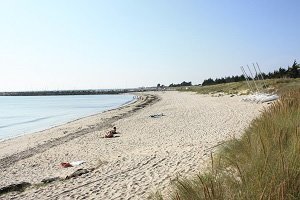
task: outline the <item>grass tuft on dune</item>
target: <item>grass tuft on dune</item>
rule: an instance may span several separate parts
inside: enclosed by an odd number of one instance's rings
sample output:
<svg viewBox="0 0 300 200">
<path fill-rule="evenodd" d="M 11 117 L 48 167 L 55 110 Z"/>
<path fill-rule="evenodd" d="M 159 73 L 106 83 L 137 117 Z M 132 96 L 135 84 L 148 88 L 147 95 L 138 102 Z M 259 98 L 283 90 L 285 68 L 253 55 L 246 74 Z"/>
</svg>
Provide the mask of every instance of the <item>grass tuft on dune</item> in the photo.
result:
<svg viewBox="0 0 300 200">
<path fill-rule="evenodd" d="M 152 199 L 192 200 L 233 199 L 264 199 L 287 200 L 300 199 L 300 97 L 300 88 L 286 93 L 279 100 L 263 111 L 260 117 L 253 121 L 249 128 L 245 132 L 241 138 L 228 141 L 211 159 L 212 164 L 206 173 L 201 173 L 192 179 L 179 179 L 173 183 L 170 194 L 167 197 L 157 193 L 152 196 Z"/>
</svg>

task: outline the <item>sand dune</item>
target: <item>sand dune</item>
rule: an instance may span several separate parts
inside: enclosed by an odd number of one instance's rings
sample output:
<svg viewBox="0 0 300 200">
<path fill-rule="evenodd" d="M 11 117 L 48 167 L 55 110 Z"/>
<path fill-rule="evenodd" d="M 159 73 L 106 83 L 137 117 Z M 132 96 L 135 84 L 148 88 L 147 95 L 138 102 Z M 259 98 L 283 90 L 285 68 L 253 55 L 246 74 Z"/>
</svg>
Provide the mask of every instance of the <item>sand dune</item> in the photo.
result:
<svg viewBox="0 0 300 200">
<path fill-rule="evenodd" d="M 153 102 L 147 103 L 146 98 L 126 107 L 85 118 L 38 133 L 32 134 L 9 140 L 0 143 L 0 161 L 1 173 L 0 187 L 20 181 L 27 181 L 31 183 L 39 183 L 44 177 L 65 177 L 80 168 L 93 169 L 93 171 L 76 178 L 62 181 L 58 181 L 45 185 L 33 186 L 21 193 L 9 193 L 0 197 L 6 199 L 14 198 L 21 199 L 146 199 L 152 191 L 161 190 L 168 194 L 168 184 L 178 176 L 191 176 L 206 166 L 210 152 L 215 150 L 214 146 L 233 137 L 240 137 L 242 132 L 258 114 L 264 105 L 241 102 L 242 97 L 213 97 L 191 93 L 181 93 L 175 92 L 152 92 L 147 98 L 153 98 Z M 67 162 L 85 159 L 85 164 L 76 167 L 66 168 L 60 168 L 60 162 Z M 115 138 L 101 138 L 111 126 L 116 126 L 120 134 Z M 154 118 L 148 116 L 161 113 L 165 115 Z M 152 95 L 158 96 L 160 100 L 154 104 L 155 99 Z"/>
</svg>

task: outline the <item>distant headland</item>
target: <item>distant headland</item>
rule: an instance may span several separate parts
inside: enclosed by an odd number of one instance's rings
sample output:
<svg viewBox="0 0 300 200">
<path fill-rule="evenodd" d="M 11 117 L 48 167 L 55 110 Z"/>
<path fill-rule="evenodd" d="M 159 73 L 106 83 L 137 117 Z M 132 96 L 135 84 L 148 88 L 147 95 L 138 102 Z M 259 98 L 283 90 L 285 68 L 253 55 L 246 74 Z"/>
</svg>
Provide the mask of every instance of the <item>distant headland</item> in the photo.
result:
<svg viewBox="0 0 300 200">
<path fill-rule="evenodd" d="M 58 90 L 56 91 L 31 91 L 13 92 L 0 92 L 0 96 L 46 96 L 65 95 L 89 95 L 108 94 L 116 94 L 125 93 L 129 91 L 127 90 Z"/>
<path fill-rule="evenodd" d="M 67 95 L 94 95 L 113 94 L 120 94 L 134 92 L 153 91 L 158 89 L 155 87 L 140 87 L 142 88 L 124 89 L 100 89 L 80 90 L 62 90 L 42 91 L 28 91 L 8 92 L 0 92 L 0 96 L 48 96 Z"/>
</svg>

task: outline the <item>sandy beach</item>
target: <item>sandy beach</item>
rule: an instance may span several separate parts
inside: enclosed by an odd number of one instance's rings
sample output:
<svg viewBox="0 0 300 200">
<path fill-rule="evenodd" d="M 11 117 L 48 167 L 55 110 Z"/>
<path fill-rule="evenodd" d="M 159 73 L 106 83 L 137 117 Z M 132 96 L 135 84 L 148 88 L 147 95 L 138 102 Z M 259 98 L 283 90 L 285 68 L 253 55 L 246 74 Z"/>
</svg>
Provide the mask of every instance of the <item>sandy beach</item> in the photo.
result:
<svg viewBox="0 0 300 200">
<path fill-rule="evenodd" d="M 131 104 L 120 108 L 77 120 L 66 124 L 43 131 L 0 142 L 0 187 L 23 181 L 33 184 L 23 192 L 13 192 L 2 195 L 0 199 L 146 199 L 153 192 L 159 190 L 167 194 L 170 182 L 178 176 L 192 176 L 205 168 L 211 152 L 216 150 L 215 146 L 233 137 L 239 138 L 243 131 L 260 112 L 266 104 L 257 104 L 241 101 L 242 96 L 228 97 L 230 96 L 214 97 L 186 92 L 167 91 L 169 92 L 152 92 L 139 94 L 142 98 Z M 79 169 L 87 169 L 88 173 L 71 179 L 55 181 L 47 184 L 41 184 L 41 179 L 59 177 L 63 179 Z M 64 168 L 60 167 L 60 162 L 70 162 L 83 160 L 87 163 L 74 167 Z M 115 125 L 117 128 L 117 138 L 100 138 Z M 156 117 L 149 117 L 156 114 Z"/>
</svg>

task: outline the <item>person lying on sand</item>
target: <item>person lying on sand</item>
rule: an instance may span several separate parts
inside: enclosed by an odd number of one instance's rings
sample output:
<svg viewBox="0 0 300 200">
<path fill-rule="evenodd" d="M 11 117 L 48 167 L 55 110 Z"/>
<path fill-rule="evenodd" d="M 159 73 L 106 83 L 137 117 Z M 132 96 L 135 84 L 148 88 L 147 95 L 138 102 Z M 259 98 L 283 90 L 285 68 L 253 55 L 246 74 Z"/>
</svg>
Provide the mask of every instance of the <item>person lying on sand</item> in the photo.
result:
<svg viewBox="0 0 300 200">
<path fill-rule="evenodd" d="M 118 133 L 116 131 L 116 127 L 113 127 L 113 130 L 111 130 L 103 137 L 106 138 L 112 138 L 114 134 Z"/>
<path fill-rule="evenodd" d="M 160 114 L 158 114 L 150 115 L 151 118 L 158 118 L 164 116 L 166 116 L 162 113 Z"/>
</svg>

